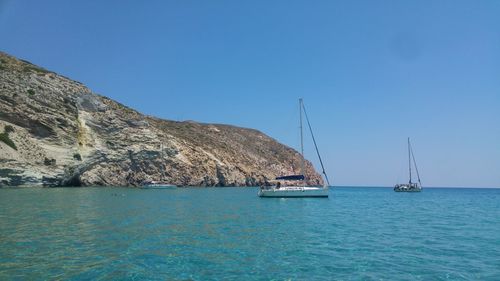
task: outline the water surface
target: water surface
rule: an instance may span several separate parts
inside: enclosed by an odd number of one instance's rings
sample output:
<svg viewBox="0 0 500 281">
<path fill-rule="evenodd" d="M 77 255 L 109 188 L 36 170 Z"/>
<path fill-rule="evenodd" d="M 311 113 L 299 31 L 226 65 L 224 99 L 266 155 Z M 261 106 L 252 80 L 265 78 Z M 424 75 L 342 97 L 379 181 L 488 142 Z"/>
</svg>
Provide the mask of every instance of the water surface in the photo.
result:
<svg viewBox="0 0 500 281">
<path fill-rule="evenodd" d="M 258 198 L 256 188 L 202 188 L 167 190 L 145 190 L 125 188 L 68 188 L 48 189 L 0 189 L 0 280 L 33 280 L 37 279 L 104 280 L 128 279 L 135 280 L 418 280 L 500 280 L 500 189 L 426 189 L 421 193 L 396 193 L 388 188 L 332 188 L 328 199 L 303 198 L 299 199 Z"/>
</svg>

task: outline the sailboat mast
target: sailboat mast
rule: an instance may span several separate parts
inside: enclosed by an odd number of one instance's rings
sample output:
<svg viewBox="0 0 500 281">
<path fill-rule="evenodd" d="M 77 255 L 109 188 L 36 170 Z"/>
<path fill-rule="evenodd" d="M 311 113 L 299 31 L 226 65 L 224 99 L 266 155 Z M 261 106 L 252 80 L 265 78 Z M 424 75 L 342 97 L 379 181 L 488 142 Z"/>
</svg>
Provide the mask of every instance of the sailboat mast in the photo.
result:
<svg viewBox="0 0 500 281">
<path fill-rule="evenodd" d="M 301 97 L 299 100 L 300 124 L 300 129 L 301 147 L 301 157 L 302 155 L 301 164 L 301 173 L 305 178 L 305 162 L 304 157 L 303 138 L 303 130 L 302 119 L 302 115 L 303 101 Z"/>
<path fill-rule="evenodd" d="M 410 146 L 410 139 L 408 136 L 408 153 L 409 169 L 409 181 L 410 185 L 412 182 L 411 177 L 412 179 L 411 170 L 411 161 Z"/>
</svg>

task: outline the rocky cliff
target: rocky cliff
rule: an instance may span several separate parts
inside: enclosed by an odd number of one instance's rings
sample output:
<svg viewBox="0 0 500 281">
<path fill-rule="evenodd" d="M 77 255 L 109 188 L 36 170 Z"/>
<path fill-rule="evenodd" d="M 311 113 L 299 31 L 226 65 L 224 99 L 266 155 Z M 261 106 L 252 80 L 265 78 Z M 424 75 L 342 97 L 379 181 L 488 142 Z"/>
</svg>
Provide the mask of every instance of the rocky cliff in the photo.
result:
<svg viewBox="0 0 500 281">
<path fill-rule="evenodd" d="M 147 116 L 107 98 L 94 93 L 82 84 L 27 62 L 0 52 L 0 186 L 36 185 L 41 186 L 137 186 L 147 180 L 159 180 L 183 186 L 253 186 L 263 184 L 277 176 L 298 173 L 300 168 L 301 157 L 298 152 L 255 130 L 227 125 L 169 121 Z M 322 184 L 322 180 L 310 163 L 306 162 L 306 174 L 311 184 Z"/>
</svg>

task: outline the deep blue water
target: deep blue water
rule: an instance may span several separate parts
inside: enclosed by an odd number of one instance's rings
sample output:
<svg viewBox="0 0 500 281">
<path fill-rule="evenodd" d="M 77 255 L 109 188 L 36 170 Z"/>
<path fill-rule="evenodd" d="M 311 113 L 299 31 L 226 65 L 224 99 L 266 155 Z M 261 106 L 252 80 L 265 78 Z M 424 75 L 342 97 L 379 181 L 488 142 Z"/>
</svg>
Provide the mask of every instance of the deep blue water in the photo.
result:
<svg viewBox="0 0 500 281">
<path fill-rule="evenodd" d="M 79 188 L 35 189 L 0 189 L 0 280 L 37 280 L 41 279 L 108 280 L 334 280 L 500 280 L 500 189 L 426 189 L 421 193 L 396 193 L 388 188 L 332 188 L 329 199 L 277 199 L 256 197 L 257 188 L 204 188 L 165 190 L 144 190 L 125 188 Z"/>
</svg>

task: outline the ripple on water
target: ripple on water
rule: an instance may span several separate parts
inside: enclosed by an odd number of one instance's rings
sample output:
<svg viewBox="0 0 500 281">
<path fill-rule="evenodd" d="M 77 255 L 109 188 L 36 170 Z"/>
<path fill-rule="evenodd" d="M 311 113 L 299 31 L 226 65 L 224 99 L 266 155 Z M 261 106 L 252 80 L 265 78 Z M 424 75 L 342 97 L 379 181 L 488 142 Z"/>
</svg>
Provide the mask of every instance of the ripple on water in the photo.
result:
<svg viewBox="0 0 500 281">
<path fill-rule="evenodd" d="M 69 189 L 0 189 L 0 279 L 61 279 L 84 280 L 94 279 L 109 280 L 121 279 L 180 280 L 289 280 L 361 280 L 431 280 L 440 279 L 463 280 L 500 280 L 500 190 L 470 189 L 428 189 L 418 194 L 393 193 L 389 188 L 334 188 L 329 199 L 263 199 L 256 196 L 256 189 L 250 188 L 147 190 L 99 188 Z M 110 196 L 117 192 L 124 196 Z"/>
</svg>

